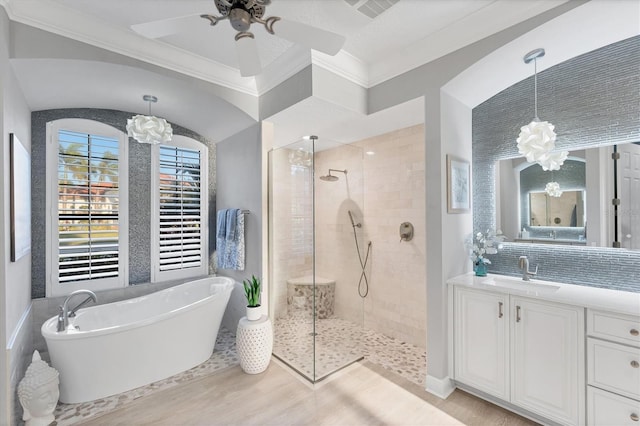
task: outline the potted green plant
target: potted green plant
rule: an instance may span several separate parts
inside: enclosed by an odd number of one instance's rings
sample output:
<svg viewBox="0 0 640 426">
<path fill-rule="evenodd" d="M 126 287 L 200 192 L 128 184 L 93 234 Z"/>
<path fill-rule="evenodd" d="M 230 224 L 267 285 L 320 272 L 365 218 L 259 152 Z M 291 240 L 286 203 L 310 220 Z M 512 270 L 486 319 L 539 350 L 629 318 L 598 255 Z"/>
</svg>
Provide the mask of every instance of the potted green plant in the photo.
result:
<svg viewBox="0 0 640 426">
<path fill-rule="evenodd" d="M 261 284 L 259 279 L 252 275 L 251 280 L 244 280 L 243 282 L 245 294 L 247 301 L 246 315 L 248 320 L 252 321 L 259 320 L 261 317 L 260 303 L 261 289 Z"/>
</svg>

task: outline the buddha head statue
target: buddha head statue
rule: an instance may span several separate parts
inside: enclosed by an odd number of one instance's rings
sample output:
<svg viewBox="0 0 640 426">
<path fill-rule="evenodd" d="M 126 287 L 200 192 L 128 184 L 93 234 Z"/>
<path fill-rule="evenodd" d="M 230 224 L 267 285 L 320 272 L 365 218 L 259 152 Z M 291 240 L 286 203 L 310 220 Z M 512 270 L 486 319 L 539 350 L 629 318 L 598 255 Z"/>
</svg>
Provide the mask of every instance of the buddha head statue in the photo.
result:
<svg viewBox="0 0 640 426">
<path fill-rule="evenodd" d="M 42 426 L 47 425 L 55 420 L 53 413 L 58 401 L 59 395 L 59 374 L 57 370 L 49 366 L 46 362 L 42 360 L 37 349 L 32 356 L 32 362 L 27 369 L 24 377 L 20 382 L 18 386 L 18 397 L 24 411 L 23 418 L 26 422 L 25 426 Z"/>
</svg>

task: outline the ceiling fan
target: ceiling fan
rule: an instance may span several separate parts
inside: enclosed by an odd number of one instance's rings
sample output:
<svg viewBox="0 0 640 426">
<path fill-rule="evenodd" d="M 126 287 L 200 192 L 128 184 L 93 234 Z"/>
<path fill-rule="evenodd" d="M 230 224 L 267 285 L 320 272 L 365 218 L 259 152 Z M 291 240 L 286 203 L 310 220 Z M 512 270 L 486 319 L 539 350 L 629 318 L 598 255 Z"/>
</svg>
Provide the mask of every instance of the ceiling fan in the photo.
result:
<svg viewBox="0 0 640 426">
<path fill-rule="evenodd" d="M 266 7 L 271 4 L 271 0 L 214 0 L 220 16 L 207 14 L 193 15 L 131 25 L 134 31 L 148 38 L 158 38 L 189 30 L 193 26 L 194 17 L 204 18 L 213 26 L 223 20 L 229 20 L 233 28 L 238 31 L 235 37 L 240 72 L 243 77 L 258 75 L 261 71 L 261 66 L 257 47 L 253 32 L 248 31 L 253 23 L 262 24 L 270 34 L 274 34 L 291 41 L 333 56 L 339 52 L 345 41 L 345 37 L 335 33 L 297 22 L 286 20 L 276 16 L 267 17 L 263 19 Z"/>
</svg>

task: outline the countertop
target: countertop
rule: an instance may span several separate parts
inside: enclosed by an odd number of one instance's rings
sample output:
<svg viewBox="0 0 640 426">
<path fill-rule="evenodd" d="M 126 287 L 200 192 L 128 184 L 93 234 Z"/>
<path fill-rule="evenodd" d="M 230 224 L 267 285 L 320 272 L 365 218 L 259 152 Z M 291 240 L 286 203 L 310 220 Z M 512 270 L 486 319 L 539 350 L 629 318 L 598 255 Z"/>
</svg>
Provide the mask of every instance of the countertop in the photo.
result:
<svg viewBox="0 0 640 426">
<path fill-rule="evenodd" d="M 570 284 L 538 280 L 533 279 L 527 282 L 518 277 L 489 274 L 485 277 L 478 277 L 471 273 L 453 277 L 447 280 L 447 284 L 460 286 L 529 297 L 576 306 L 638 316 L 640 315 L 640 293 L 629 292 Z"/>
</svg>

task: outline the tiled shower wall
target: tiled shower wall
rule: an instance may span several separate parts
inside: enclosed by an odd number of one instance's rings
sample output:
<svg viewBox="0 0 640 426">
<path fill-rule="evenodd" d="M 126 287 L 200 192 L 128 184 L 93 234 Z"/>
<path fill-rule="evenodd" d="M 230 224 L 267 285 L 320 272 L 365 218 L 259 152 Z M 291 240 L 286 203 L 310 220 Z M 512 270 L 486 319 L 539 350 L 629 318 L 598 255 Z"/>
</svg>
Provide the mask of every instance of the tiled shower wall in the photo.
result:
<svg viewBox="0 0 640 426">
<path fill-rule="evenodd" d="M 312 275 L 313 267 L 312 225 L 313 191 L 311 178 L 312 154 L 285 147 L 270 151 L 270 222 L 269 227 L 270 231 L 271 275 L 272 291 L 270 298 L 274 319 L 288 316 L 287 299 L 287 280 Z M 293 162 L 301 165 L 296 172 Z M 308 163 L 308 173 L 304 169 Z M 296 220 L 300 222 L 294 226 Z"/>
<path fill-rule="evenodd" d="M 640 141 L 640 35 L 576 57 L 538 73 L 538 111 L 541 119 L 551 121 L 556 127 L 557 137 L 556 148 L 574 150 L 597 146 Z M 533 76 L 514 85 L 473 109 L 473 194 L 474 230 L 480 230 L 495 227 L 496 208 L 495 163 L 498 160 L 519 157 L 515 141 L 521 127 L 533 119 Z M 520 255 L 528 255 L 532 265 L 539 264 L 538 275 L 541 279 L 640 292 L 640 252 L 609 248 L 537 245 L 506 243 L 503 251 L 491 257 L 490 272 L 518 276 L 517 260 Z"/>
<path fill-rule="evenodd" d="M 341 173 L 339 182 L 316 181 L 316 212 L 319 219 L 316 223 L 317 265 L 319 276 L 336 279 L 336 316 L 348 319 L 364 310 L 364 327 L 424 348 L 426 339 L 425 234 L 425 164 L 424 125 L 417 125 L 357 142 L 351 145 L 320 152 L 315 157 L 315 174 L 326 174 L 328 168 L 348 168 L 346 186 Z M 369 281 L 369 293 L 363 301 L 358 294 L 360 271 L 352 229 L 346 210 L 351 210 L 357 222 L 361 222 L 363 226 L 356 231 L 363 260 L 366 253 L 367 242 L 371 241 L 372 247 L 367 270 Z M 399 227 L 402 222 L 411 222 L 414 227 L 414 238 L 408 242 L 400 242 Z M 362 148 L 356 151 L 353 146 Z"/>
</svg>

